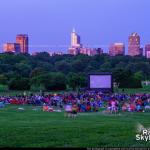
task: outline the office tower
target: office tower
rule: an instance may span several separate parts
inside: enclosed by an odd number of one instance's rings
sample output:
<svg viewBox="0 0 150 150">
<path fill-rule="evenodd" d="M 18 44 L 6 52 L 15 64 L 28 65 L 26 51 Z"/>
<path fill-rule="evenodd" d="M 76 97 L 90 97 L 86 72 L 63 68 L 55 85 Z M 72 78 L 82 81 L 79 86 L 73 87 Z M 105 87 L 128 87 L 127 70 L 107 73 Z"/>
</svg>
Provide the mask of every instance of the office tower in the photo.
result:
<svg viewBox="0 0 150 150">
<path fill-rule="evenodd" d="M 111 44 L 109 48 L 109 55 L 112 56 L 121 55 L 125 55 L 125 45 L 122 43 L 113 43 L 115 44 Z"/>
<path fill-rule="evenodd" d="M 103 52 L 104 51 L 100 48 L 87 48 L 82 46 L 81 42 L 80 37 L 75 31 L 75 30 L 74 28 L 71 34 L 71 46 L 68 50 L 68 53 L 72 55 L 76 55 L 81 54 L 91 56 L 97 55 L 101 55 Z"/>
<path fill-rule="evenodd" d="M 146 44 L 148 45 L 145 45 L 145 56 L 146 58 L 150 58 L 150 44 Z"/>
<path fill-rule="evenodd" d="M 78 55 L 80 52 L 80 48 L 82 47 L 80 39 L 80 37 L 75 31 L 75 30 L 74 28 L 71 34 L 71 46 L 68 50 L 68 53 L 72 55 Z"/>
<path fill-rule="evenodd" d="M 28 53 L 28 35 L 22 34 L 20 34 L 16 36 L 16 43 L 20 44 L 20 52 L 23 53 Z"/>
<path fill-rule="evenodd" d="M 20 44 L 16 43 L 6 43 L 5 45 L 4 43 L 3 50 L 5 52 L 19 53 L 20 51 Z"/>
<path fill-rule="evenodd" d="M 71 34 L 71 47 L 77 47 L 77 48 L 81 47 L 81 42 L 80 44 L 81 41 L 79 40 L 81 40 L 79 35 L 75 32 L 75 30 L 74 28 Z"/>
<path fill-rule="evenodd" d="M 142 55 L 142 49 L 140 49 L 140 37 L 137 33 L 133 33 L 129 36 L 128 47 L 128 55 L 133 56 Z"/>
</svg>

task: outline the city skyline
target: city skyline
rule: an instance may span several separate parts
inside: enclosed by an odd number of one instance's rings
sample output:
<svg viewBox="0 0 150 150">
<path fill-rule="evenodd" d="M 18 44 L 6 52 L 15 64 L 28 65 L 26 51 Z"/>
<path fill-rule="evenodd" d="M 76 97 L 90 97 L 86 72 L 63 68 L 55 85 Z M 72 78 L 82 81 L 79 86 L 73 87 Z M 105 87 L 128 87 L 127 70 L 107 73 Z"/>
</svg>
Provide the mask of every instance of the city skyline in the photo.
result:
<svg viewBox="0 0 150 150">
<path fill-rule="evenodd" d="M 15 35 L 19 33 L 28 34 L 30 39 L 30 52 L 38 51 L 59 50 L 66 52 L 70 44 L 70 32 L 74 26 L 76 30 L 81 37 L 82 44 L 91 47 L 102 47 L 104 50 L 104 52 L 108 51 L 109 45 L 112 43 L 120 42 L 125 44 L 126 50 L 127 54 L 128 41 L 128 37 L 131 33 L 136 32 L 141 36 L 141 47 L 143 47 L 150 42 L 150 34 L 149 29 L 150 23 L 147 19 L 150 12 L 149 8 L 150 2 L 149 0 L 111 0 L 85 0 L 81 1 L 77 0 L 61 0 L 63 1 L 55 0 L 46 0 L 41 3 L 41 0 L 31 0 L 33 1 L 25 0 L 20 1 L 18 0 L 9 1 L 7 0 L 2 0 L 0 3 L 0 17 L 2 22 L 0 30 L 0 42 L 1 50 L 4 43 L 13 41 Z"/>
<path fill-rule="evenodd" d="M 110 43 L 105 51 L 104 50 L 102 45 L 97 45 L 94 47 L 87 45 L 83 45 L 81 41 L 81 37 L 75 30 L 75 28 L 72 29 L 71 36 L 70 45 L 66 45 L 66 49 L 65 52 L 61 51 L 54 51 L 52 48 L 51 50 L 49 49 L 43 51 L 44 52 L 52 53 L 67 54 L 67 53 L 71 54 L 76 55 L 80 53 L 82 54 L 94 55 L 101 52 L 109 54 L 110 56 L 114 56 L 119 54 L 124 55 L 128 55 L 133 56 L 140 55 L 147 56 L 146 51 L 150 51 L 148 46 L 148 50 L 146 49 L 147 45 L 150 45 L 150 43 L 146 43 L 145 45 L 141 46 L 141 39 L 140 35 L 137 34 L 139 33 L 134 32 L 129 35 L 128 38 L 128 43 L 127 47 L 123 42 L 118 42 Z M 27 53 L 34 54 L 42 51 L 30 51 L 30 47 L 33 47 L 29 45 L 29 38 L 27 34 L 17 34 L 16 37 L 16 42 L 13 43 L 12 41 L 3 44 L 3 48 L 2 52 L 15 52 L 16 50 L 16 53 Z M 93 51 L 93 54 L 89 54 L 92 52 L 87 52 L 89 51 Z M 19 46 L 16 45 L 18 44 Z"/>
</svg>

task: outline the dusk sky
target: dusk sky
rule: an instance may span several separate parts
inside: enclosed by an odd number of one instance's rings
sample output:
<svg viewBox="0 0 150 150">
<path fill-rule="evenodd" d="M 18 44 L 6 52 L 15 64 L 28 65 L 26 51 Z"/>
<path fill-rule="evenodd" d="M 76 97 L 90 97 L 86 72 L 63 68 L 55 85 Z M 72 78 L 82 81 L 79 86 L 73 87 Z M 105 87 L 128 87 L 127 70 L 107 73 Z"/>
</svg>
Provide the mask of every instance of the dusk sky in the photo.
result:
<svg viewBox="0 0 150 150">
<path fill-rule="evenodd" d="M 106 52 L 108 45 L 114 42 L 124 42 L 127 47 L 128 37 L 132 32 L 137 32 L 141 37 L 141 42 L 142 46 L 150 42 L 150 0 L 0 0 L 0 48 L 2 52 L 2 45 L 7 42 L 15 42 L 16 34 L 28 34 L 30 42 L 30 52 L 37 51 L 48 51 L 53 50 L 67 52 L 67 48 L 69 47 L 70 43 L 70 36 L 73 26 L 81 37 L 82 45 L 88 45 L 91 47 L 103 47 Z"/>
</svg>

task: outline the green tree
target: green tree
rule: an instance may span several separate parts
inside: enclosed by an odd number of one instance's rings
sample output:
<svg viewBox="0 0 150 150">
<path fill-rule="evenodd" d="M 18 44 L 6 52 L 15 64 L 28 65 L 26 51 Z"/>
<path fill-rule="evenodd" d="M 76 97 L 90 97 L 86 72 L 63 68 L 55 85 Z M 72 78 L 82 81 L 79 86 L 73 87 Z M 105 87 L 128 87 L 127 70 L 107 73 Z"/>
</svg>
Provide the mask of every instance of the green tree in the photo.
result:
<svg viewBox="0 0 150 150">
<path fill-rule="evenodd" d="M 0 74 L 0 84 L 5 85 L 7 84 L 7 80 L 8 80 L 6 76 L 4 74 Z"/>
<path fill-rule="evenodd" d="M 31 82 L 31 86 L 43 86 L 46 88 L 44 89 L 51 90 L 65 90 L 66 88 L 66 79 L 64 74 L 57 72 L 55 73 L 50 73 L 42 75 L 37 76 L 32 78 L 30 84 Z"/>
<path fill-rule="evenodd" d="M 17 76 L 19 77 L 11 79 L 8 86 L 9 86 L 9 90 L 30 90 L 30 83 L 28 78 L 24 78 Z"/>
<path fill-rule="evenodd" d="M 31 78 L 44 74 L 48 72 L 46 71 L 42 68 L 40 67 L 36 67 L 38 68 L 35 68 L 31 71 L 30 76 Z"/>
<path fill-rule="evenodd" d="M 70 73 L 70 70 L 71 68 L 69 63 L 63 60 L 64 61 L 59 61 L 55 63 L 55 68 L 57 72 L 61 72 L 67 74 L 69 71 Z"/>
<path fill-rule="evenodd" d="M 66 79 L 64 74 L 62 73 L 56 72 L 58 73 L 52 73 L 48 74 L 47 79 L 48 77 L 48 82 L 45 83 L 45 86 L 47 90 L 56 90 L 54 91 L 61 90 L 66 90 Z"/>
<path fill-rule="evenodd" d="M 77 90 L 82 87 L 86 87 L 87 86 L 86 83 L 87 85 L 86 79 L 83 75 L 74 73 L 69 73 L 67 77 L 67 83 L 69 86 L 70 87 L 74 90 Z"/>
<path fill-rule="evenodd" d="M 141 88 L 142 84 L 141 86 L 141 79 L 138 77 L 141 77 L 139 73 L 137 74 L 132 73 L 130 70 L 117 69 L 119 70 L 115 70 L 113 73 L 114 77 L 114 81 L 118 83 L 119 83 L 119 88 Z"/>
<path fill-rule="evenodd" d="M 138 80 L 142 81 L 143 77 L 144 79 L 142 71 L 137 71 L 139 72 L 134 73 L 134 78 Z"/>
</svg>

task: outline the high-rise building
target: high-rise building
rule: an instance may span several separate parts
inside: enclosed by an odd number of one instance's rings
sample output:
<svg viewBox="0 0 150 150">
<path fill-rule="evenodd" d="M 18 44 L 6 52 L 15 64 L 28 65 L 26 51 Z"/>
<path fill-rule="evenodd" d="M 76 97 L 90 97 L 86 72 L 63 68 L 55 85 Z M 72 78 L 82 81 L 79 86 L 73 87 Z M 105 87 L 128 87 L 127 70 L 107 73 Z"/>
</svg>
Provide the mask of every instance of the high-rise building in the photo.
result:
<svg viewBox="0 0 150 150">
<path fill-rule="evenodd" d="M 150 58 L 150 44 L 146 44 L 148 45 L 145 45 L 145 56 L 146 58 Z"/>
<path fill-rule="evenodd" d="M 143 53 L 141 48 L 140 47 L 140 37 L 137 33 L 133 33 L 129 36 L 128 47 L 128 55 L 133 56 L 142 55 Z"/>
<path fill-rule="evenodd" d="M 24 34 L 20 34 L 16 36 L 16 43 L 20 44 L 20 52 L 23 53 L 28 53 L 28 35 Z"/>
<path fill-rule="evenodd" d="M 70 53 L 68 54 L 74 55 L 78 55 L 80 53 L 80 49 L 82 48 L 80 36 L 75 32 L 75 30 L 74 28 L 71 34 L 71 46 L 68 51 Z"/>
<path fill-rule="evenodd" d="M 68 50 L 69 54 L 74 55 L 76 55 L 81 54 L 91 56 L 97 55 L 101 55 L 103 52 L 104 51 L 100 48 L 87 48 L 82 46 L 80 37 L 75 31 L 75 30 L 74 28 L 71 34 L 71 46 Z"/>
<path fill-rule="evenodd" d="M 75 31 L 75 30 L 74 28 L 71 34 L 71 47 L 75 47 L 80 48 L 81 46 L 81 41 L 80 37 Z"/>
<path fill-rule="evenodd" d="M 125 45 L 122 43 L 113 43 L 115 44 L 111 44 L 109 48 L 109 55 L 112 56 L 121 55 L 125 55 Z"/>
<path fill-rule="evenodd" d="M 20 44 L 16 43 L 7 43 L 3 45 L 3 51 L 6 52 L 19 53 L 20 51 Z"/>
</svg>

